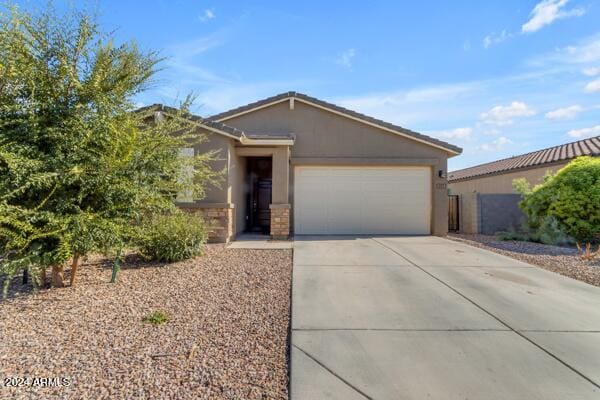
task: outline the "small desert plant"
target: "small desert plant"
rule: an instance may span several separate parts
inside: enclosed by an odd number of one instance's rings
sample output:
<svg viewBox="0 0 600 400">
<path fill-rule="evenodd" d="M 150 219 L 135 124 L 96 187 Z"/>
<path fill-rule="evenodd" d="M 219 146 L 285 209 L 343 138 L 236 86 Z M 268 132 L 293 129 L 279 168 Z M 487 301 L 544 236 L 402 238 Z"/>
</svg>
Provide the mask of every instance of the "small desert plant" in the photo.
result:
<svg viewBox="0 0 600 400">
<path fill-rule="evenodd" d="M 590 242 L 586 244 L 584 249 L 581 247 L 579 243 L 575 243 L 579 251 L 582 252 L 580 256 L 584 261 L 590 261 L 598 257 L 600 257 L 600 245 L 599 245 L 597 250 L 593 252 L 592 247 Z"/>
<path fill-rule="evenodd" d="M 556 220 L 552 217 L 544 217 L 538 227 L 531 227 L 527 221 L 522 226 L 520 230 L 515 230 L 512 226 L 509 230 L 499 232 L 495 235 L 499 240 L 508 241 L 512 240 L 533 242 L 551 245 L 565 246 L 574 244 L 574 240 L 561 230 Z"/>
<path fill-rule="evenodd" d="M 513 227 L 512 226 L 507 230 L 505 231 L 501 231 L 496 233 L 496 237 L 498 240 L 507 241 L 527 241 L 529 240 L 529 236 L 524 232 L 518 231 Z"/>
<path fill-rule="evenodd" d="M 162 311 L 155 311 L 150 314 L 146 316 L 142 319 L 144 321 L 142 322 L 147 322 L 154 325 L 160 325 L 166 323 L 169 319 L 169 318 L 168 314 Z"/>
<path fill-rule="evenodd" d="M 202 218 L 196 215 L 180 212 L 171 214 L 152 216 L 141 225 L 138 240 L 139 251 L 143 257 L 149 260 L 167 262 L 175 262 L 195 257 L 201 254 L 208 235 L 206 226 Z"/>
</svg>

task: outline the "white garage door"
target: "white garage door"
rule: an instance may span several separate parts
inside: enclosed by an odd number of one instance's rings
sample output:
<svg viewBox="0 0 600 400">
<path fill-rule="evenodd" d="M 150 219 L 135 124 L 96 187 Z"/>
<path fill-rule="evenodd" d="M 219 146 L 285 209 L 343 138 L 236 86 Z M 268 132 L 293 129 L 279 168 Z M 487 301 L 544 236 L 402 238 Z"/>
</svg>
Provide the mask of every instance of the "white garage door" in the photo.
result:
<svg viewBox="0 0 600 400">
<path fill-rule="evenodd" d="M 428 167 L 296 167 L 294 185 L 294 229 L 296 234 L 430 234 L 431 187 L 431 173 Z"/>
</svg>

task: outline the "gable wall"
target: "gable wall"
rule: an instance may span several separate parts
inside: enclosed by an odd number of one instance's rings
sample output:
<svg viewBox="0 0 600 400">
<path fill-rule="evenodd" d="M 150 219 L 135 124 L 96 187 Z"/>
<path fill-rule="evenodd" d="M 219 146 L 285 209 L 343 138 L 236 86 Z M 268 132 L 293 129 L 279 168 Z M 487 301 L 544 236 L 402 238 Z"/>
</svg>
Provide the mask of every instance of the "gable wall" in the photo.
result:
<svg viewBox="0 0 600 400">
<path fill-rule="evenodd" d="M 246 114 L 223 121 L 227 124 L 243 130 L 249 133 L 296 133 L 296 142 L 291 149 L 291 158 L 346 157 L 373 158 L 446 158 L 446 152 L 427 145 L 350 119 L 303 103 L 299 101 L 295 101 L 294 111 L 289 109 L 289 100 L 281 103 Z"/>
</svg>

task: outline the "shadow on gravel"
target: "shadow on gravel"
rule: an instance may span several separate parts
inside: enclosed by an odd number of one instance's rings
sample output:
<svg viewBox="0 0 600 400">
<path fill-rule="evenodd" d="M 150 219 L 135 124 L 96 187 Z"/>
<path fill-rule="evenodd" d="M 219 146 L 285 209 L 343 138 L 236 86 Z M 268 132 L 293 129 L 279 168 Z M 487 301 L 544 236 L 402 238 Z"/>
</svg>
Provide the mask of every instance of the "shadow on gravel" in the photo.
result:
<svg viewBox="0 0 600 400">
<path fill-rule="evenodd" d="M 14 276 L 8 283 L 8 290 L 6 299 L 3 294 L 4 288 L 8 277 L 4 275 L 0 275 L 0 302 L 14 298 L 32 294 L 36 289 L 31 282 L 29 278 L 27 283 L 23 284 L 23 276 L 21 275 Z"/>
</svg>

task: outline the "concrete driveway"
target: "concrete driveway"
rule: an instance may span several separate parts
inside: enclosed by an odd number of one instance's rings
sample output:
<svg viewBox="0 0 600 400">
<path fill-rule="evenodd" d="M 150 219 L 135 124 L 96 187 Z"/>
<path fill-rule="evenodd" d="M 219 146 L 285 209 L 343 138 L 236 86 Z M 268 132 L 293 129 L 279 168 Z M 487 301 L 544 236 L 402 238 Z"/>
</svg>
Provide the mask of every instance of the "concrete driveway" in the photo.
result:
<svg viewBox="0 0 600 400">
<path fill-rule="evenodd" d="M 291 400 L 324 399 L 503 399 L 557 399 L 600 399 L 600 289 L 529 265 L 504 256 L 437 237 L 301 237 L 295 239 L 292 306 Z"/>
</svg>

